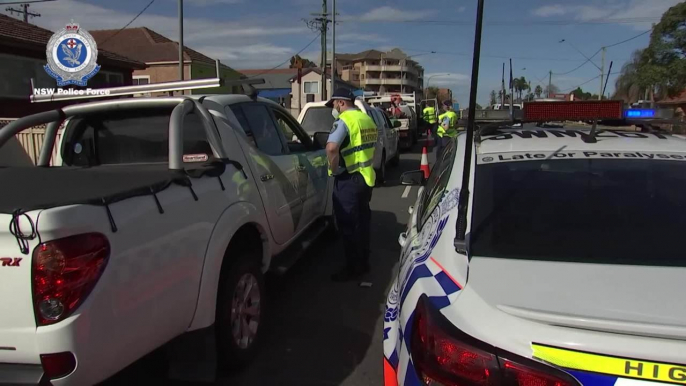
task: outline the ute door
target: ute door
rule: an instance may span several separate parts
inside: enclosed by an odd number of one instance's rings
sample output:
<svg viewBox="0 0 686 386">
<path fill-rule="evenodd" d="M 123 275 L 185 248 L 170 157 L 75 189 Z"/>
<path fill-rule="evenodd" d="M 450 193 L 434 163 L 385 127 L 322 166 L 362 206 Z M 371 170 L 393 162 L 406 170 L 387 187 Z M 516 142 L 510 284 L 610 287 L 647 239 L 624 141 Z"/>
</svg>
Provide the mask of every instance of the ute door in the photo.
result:
<svg viewBox="0 0 686 386">
<path fill-rule="evenodd" d="M 298 161 L 297 157 L 289 153 L 280 131 L 277 127 L 267 104 L 262 102 L 251 102 L 240 104 L 231 105 L 230 109 L 240 123 L 250 143 L 244 150 L 248 159 L 250 169 L 255 177 L 274 239 L 279 245 L 290 241 L 301 224 L 304 205 L 299 189 L 301 172 L 297 169 Z"/>
<path fill-rule="evenodd" d="M 315 149 L 309 137 L 302 128 L 289 114 L 273 105 L 271 109 L 278 127 L 282 132 L 287 142 L 287 151 L 297 159 L 296 169 L 298 173 L 298 189 L 304 204 L 301 225 L 296 231 L 300 231 L 324 214 L 326 202 L 325 198 L 328 184 L 328 164 L 325 149 Z"/>
</svg>

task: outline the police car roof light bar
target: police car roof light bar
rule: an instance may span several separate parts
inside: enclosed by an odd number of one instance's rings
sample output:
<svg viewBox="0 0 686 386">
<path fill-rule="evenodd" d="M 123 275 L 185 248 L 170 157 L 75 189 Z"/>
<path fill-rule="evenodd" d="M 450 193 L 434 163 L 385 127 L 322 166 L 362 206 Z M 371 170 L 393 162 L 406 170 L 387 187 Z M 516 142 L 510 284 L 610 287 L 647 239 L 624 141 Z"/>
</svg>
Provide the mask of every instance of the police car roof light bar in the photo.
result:
<svg viewBox="0 0 686 386">
<path fill-rule="evenodd" d="M 458 216 L 456 226 L 456 236 L 454 241 L 454 245 L 458 253 L 468 255 L 466 236 L 469 193 L 469 185 L 471 178 L 471 164 L 472 150 L 475 127 L 475 121 L 479 70 L 484 7 L 484 0 L 478 0 L 477 16 L 476 20 L 474 48 L 473 58 L 468 121 L 466 130 L 465 153 L 461 188 L 458 201 Z"/>
</svg>

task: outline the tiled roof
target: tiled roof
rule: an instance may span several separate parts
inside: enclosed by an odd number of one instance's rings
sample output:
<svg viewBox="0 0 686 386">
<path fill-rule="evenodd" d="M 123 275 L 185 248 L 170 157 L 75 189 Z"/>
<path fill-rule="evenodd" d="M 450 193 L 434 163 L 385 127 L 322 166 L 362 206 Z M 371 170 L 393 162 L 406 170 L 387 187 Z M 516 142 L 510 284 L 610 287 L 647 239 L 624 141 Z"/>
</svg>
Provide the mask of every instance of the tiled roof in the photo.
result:
<svg viewBox="0 0 686 386">
<path fill-rule="evenodd" d="M 4 41 L 13 42 L 21 44 L 23 48 L 45 50 L 47 43 L 54 33 L 51 31 L 22 21 L 6 15 L 0 14 L 0 38 Z M 141 69 L 145 68 L 145 64 L 129 57 L 125 56 L 106 50 L 104 50 L 99 47 L 98 52 L 98 61 L 104 60 L 104 62 L 118 62 L 110 64 L 123 65 L 128 68 Z"/>
<path fill-rule="evenodd" d="M 248 69 L 236 70 L 239 72 L 248 76 L 251 76 L 261 74 L 284 74 L 297 75 L 297 68 L 285 68 L 283 69 Z"/>
<path fill-rule="evenodd" d="M 686 90 L 683 90 L 681 94 L 675 97 L 671 98 L 664 99 L 660 101 L 656 102 L 656 104 L 661 105 L 683 104 L 686 104 Z"/>
<path fill-rule="evenodd" d="M 178 43 L 146 27 L 140 27 L 138 28 L 129 28 L 122 30 L 98 30 L 90 31 L 91 35 L 95 38 L 99 46 L 146 63 L 161 62 L 178 62 Z M 215 60 L 184 45 L 183 55 L 185 61 L 189 60 L 202 63 L 214 64 Z"/>
</svg>

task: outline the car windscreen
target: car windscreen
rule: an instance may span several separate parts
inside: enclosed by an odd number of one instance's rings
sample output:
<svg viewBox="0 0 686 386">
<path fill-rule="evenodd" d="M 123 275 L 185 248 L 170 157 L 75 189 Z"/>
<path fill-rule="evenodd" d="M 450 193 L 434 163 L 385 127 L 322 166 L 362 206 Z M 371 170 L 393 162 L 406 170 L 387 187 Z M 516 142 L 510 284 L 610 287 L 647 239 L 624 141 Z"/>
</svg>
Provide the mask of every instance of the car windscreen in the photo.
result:
<svg viewBox="0 0 686 386">
<path fill-rule="evenodd" d="M 686 162 L 674 160 L 633 160 L 586 159 L 582 160 L 549 160 L 493 163 L 478 165 L 475 172 L 475 184 L 471 251 L 473 255 L 506 258 L 615 264 L 670 266 L 686 266 L 686 254 L 681 243 L 686 225 Z"/>
<path fill-rule="evenodd" d="M 320 107 L 312 107 L 307 109 L 303 118 L 301 125 L 309 135 L 311 135 L 317 132 L 330 132 L 333 127 L 334 119 L 332 115 L 332 109 L 324 106 Z"/>
</svg>

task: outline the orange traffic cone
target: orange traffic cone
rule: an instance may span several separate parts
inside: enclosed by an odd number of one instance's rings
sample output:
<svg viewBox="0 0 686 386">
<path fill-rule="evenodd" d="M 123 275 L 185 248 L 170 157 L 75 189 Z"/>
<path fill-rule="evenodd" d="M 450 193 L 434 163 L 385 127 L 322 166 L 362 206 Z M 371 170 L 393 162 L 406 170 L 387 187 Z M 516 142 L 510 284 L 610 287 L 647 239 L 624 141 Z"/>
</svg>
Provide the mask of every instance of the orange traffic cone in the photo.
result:
<svg viewBox="0 0 686 386">
<path fill-rule="evenodd" d="M 425 179 L 428 179 L 430 174 L 430 169 L 428 161 L 427 147 L 425 145 L 423 148 L 421 159 L 420 170 L 424 172 L 424 175 Z"/>
</svg>

